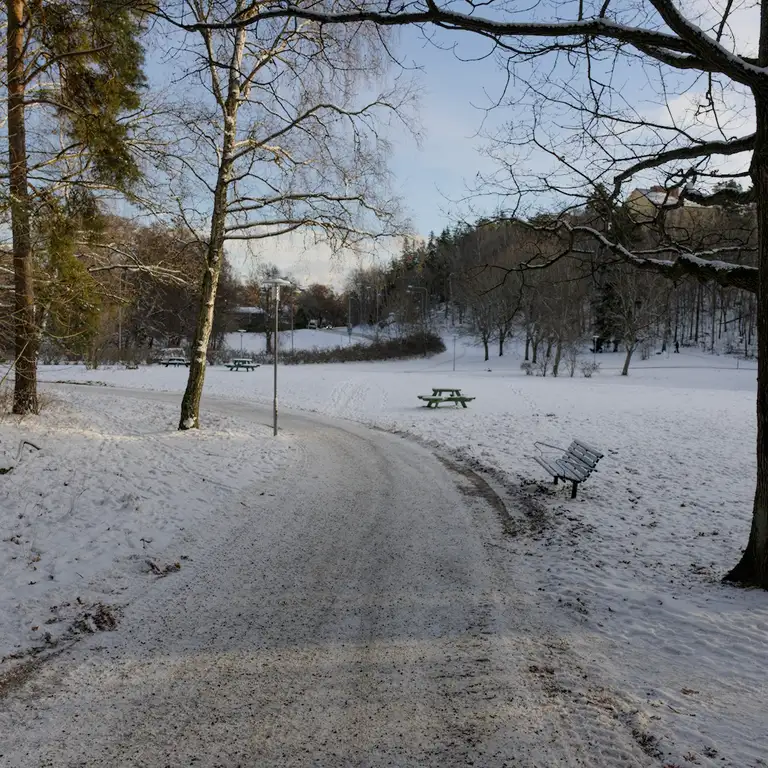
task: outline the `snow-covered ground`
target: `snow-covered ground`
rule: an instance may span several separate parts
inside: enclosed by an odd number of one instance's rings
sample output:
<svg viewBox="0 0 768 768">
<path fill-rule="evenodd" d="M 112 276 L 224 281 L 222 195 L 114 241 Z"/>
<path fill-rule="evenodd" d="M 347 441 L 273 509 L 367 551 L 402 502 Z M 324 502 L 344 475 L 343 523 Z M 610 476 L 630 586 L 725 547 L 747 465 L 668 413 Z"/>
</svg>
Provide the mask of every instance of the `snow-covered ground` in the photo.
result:
<svg viewBox="0 0 768 768">
<path fill-rule="evenodd" d="M 628 378 L 619 377 L 622 353 L 597 355 L 603 369 L 594 378 L 539 378 L 522 374 L 518 350 L 484 363 L 479 350 L 458 339 L 454 373 L 453 342 L 449 336 L 447 352 L 429 359 L 391 363 L 280 367 L 280 407 L 315 411 L 407 433 L 496 471 L 495 484 L 505 492 L 516 525 L 504 545 L 519 564 L 522 582 L 532 584 L 567 644 L 603 679 L 633 699 L 651 737 L 648 749 L 658 748 L 666 765 L 757 766 L 768 756 L 768 685 L 763 671 L 768 667 L 768 593 L 723 587 L 718 578 L 736 562 L 748 533 L 755 472 L 755 364 L 689 350 L 634 361 Z M 606 456 L 573 502 L 566 487 L 555 486 L 533 459 L 535 440 L 564 446 L 576 436 L 601 448 Z M 92 380 L 120 386 L 179 392 L 184 388 L 186 370 L 159 368 L 88 370 L 75 366 L 42 369 L 45 380 Z M 206 373 L 207 394 L 268 403 L 273 395 L 270 369 L 236 373 L 213 366 Z M 457 386 L 477 399 L 466 409 L 426 410 L 415 397 L 437 386 Z M 216 428 L 216 422 L 204 414 L 203 423 Z"/>
<path fill-rule="evenodd" d="M 92 392 L 81 394 L 72 389 L 55 395 L 41 416 L 19 419 L 7 415 L 0 423 L 0 469 L 14 468 L 0 477 L 0 657 L 22 654 L 33 647 L 44 647 L 67 630 L 73 618 L 98 601 L 125 603 L 151 579 L 147 559 L 160 567 L 194 558 L 238 521 L 237 513 L 247 514 L 244 506 L 223 502 L 244 489 L 254 487 L 292 460 L 296 447 L 283 437 L 274 442 L 269 428 L 244 425 L 224 416 L 211 416 L 201 432 L 177 432 L 177 404 L 104 397 Z M 21 439 L 34 443 L 39 450 L 26 446 L 18 453 Z"/>
</svg>

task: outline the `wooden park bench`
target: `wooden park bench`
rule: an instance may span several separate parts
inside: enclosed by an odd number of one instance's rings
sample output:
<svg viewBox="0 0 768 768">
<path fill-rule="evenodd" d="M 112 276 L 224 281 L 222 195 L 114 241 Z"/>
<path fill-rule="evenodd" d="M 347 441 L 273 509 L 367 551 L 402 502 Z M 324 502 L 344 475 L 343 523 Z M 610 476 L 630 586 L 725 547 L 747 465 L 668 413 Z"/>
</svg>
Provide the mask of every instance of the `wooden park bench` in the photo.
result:
<svg viewBox="0 0 768 768">
<path fill-rule="evenodd" d="M 571 498 L 576 498 L 578 484 L 585 481 L 595 469 L 597 464 L 603 455 L 599 450 L 575 438 L 567 449 L 539 442 L 533 443 L 540 454 L 533 458 L 554 477 L 554 485 L 561 479 L 572 483 Z M 542 453 L 542 448 L 546 448 L 564 452 L 561 457 L 546 456 Z"/>
<path fill-rule="evenodd" d="M 254 370 L 261 365 L 248 359 L 233 359 L 230 363 L 226 364 L 227 368 L 232 371 L 247 370 L 245 371 Z"/>
<path fill-rule="evenodd" d="M 190 364 L 186 359 L 182 358 L 169 358 L 161 362 L 166 367 L 172 366 L 176 367 L 181 366 L 189 366 Z"/>
<path fill-rule="evenodd" d="M 462 395 L 460 389 L 456 388 L 433 388 L 433 393 L 431 396 L 427 395 L 417 395 L 419 399 L 426 401 L 426 408 L 437 408 L 440 403 L 453 403 L 457 408 L 459 404 L 464 408 L 467 408 L 467 403 L 476 398 Z"/>
</svg>

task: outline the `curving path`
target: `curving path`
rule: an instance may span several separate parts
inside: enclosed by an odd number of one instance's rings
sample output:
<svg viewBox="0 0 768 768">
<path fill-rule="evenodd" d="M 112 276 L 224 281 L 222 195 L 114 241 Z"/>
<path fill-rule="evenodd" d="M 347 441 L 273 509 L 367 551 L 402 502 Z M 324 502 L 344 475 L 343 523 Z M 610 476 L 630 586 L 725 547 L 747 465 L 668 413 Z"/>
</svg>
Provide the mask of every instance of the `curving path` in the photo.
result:
<svg viewBox="0 0 768 768">
<path fill-rule="evenodd" d="M 496 513 L 468 478 L 452 471 L 426 449 L 385 433 L 308 416 L 282 415 L 285 434 L 303 444 L 299 463 L 248 497 L 252 520 L 201 561 L 151 585 L 145 599 L 126 608 L 118 632 L 94 635 L 45 665 L 36 676 L 0 702 L 0 766 L 30 767 L 139 766 L 149 768 L 264 766 L 641 766 L 658 764 L 644 754 L 611 710 L 552 691 L 553 676 L 531 674 L 544 657 L 566 663 L 563 639 L 552 637 L 536 606 L 518 590 Z M 269 424 L 270 411 L 244 404 L 207 401 L 207 405 Z M 179 399 L 168 394 L 129 393 L 138 397 Z"/>
</svg>

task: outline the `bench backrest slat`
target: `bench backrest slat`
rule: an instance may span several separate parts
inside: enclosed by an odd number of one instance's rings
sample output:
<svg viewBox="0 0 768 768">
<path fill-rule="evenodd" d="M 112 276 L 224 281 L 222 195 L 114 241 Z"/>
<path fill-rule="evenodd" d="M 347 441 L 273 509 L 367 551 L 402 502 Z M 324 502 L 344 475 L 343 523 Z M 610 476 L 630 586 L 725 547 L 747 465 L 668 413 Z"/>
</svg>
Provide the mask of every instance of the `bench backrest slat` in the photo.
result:
<svg viewBox="0 0 768 768">
<path fill-rule="evenodd" d="M 571 471 L 575 475 L 583 479 L 587 478 L 593 469 L 593 467 L 586 465 L 581 462 L 566 456 L 557 461 L 559 465 Z"/>
<path fill-rule="evenodd" d="M 570 457 L 587 465 L 593 469 L 602 457 L 601 453 L 584 445 L 578 441 L 574 440 L 566 451 L 566 456 Z"/>
<path fill-rule="evenodd" d="M 594 456 L 596 460 L 603 458 L 603 453 L 597 448 L 577 439 L 574 439 L 571 444 L 571 446 L 585 453 L 590 454 Z"/>
</svg>

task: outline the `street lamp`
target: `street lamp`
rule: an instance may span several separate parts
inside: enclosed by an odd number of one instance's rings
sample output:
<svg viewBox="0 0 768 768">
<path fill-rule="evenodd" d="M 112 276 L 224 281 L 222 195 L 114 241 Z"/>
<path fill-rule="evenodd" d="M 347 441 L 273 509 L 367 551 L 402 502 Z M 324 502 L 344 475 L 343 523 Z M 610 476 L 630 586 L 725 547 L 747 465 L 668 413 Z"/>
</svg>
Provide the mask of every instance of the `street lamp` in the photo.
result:
<svg viewBox="0 0 768 768">
<path fill-rule="evenodd" d="M 429 293 L 427 288 L 418 286 L 408 285 L 406 291 L 410 293 L 423 292 L 422 309 L 422 331 L 424 339 L 424 356 L 427 356 L 426 322 L 426 316 Z"/>
<path fill-rule="evenodd" d="M 279 313 L 280 287 L 287 287 L 293 285 L 290 281 L 279 278 L 272 278 L 264 281 L 263 286 L 274 289 L 275 327 L 273 354 L 274 381 L 273 396 L 273 436 L 276 436 L 278 432 L 278 399 L 277 376 L 278 355 Z"/>
<path fill-rule="evenodd" d="M 241 337 L 240 344 L 240 349 L 241 357 L 243 354 L 243 336 L 246 332 L 246 330 L 240 329 L 237 332 L 239 333 Z"/>
<path fill-rule="evenodd" d="M 347 326 L 348 332 L 349 342 L 351 345 L 352 327 L 352 318 L 351 314 L 352 306 L 352 299 L 355 298 L 358 302 L 359 307 L 361 307 L 360 301 L 359 297 L 351 293 L 350 293 L 348 297 L 348 322 Z"/>
</svg>

